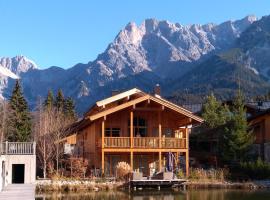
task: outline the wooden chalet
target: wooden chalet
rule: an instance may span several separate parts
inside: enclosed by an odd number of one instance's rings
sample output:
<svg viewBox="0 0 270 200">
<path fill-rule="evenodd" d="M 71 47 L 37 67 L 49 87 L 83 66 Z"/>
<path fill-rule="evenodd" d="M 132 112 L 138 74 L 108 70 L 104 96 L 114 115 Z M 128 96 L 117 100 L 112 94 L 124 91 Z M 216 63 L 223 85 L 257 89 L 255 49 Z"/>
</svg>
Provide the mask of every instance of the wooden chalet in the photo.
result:
<svg viewBox="0 0 270 200">
<path fill-rule="evenodd" d="M 267 162 L 270 162 L 270 109 L 266 109 L 266 110 L 260 112 L 253 115 L 248 118 L 249 126 L 250 130 L 254 133 L 255 139 L 253 146 L 254 153 L 258 155 L 261 159 Z"/>
<path fill-rule="evenodd" d="M 141 171 L 146 176 L 152 173 L 166 170 L 167 160 L 167 154 L 173 155 L 175 167 L 185 166 L 187 176 L 189 167 L 189 137 L 190 129 L 193 124 L 197 124 L 203 121 L 200 117 L 196 116 L 187 110 L 162 98 L 159 93 L 160 89 L 156 88 L 156 94 L 152 95 L 146 93 L 136 88 L 120 93 L 98 102 L 88 110 L 81 121 L 77 122 L 73 129 L 73 134 L 65 139 L 68 143 L 75 145 L 74 150 L 75 154 L 89 160 L 89 166 L 93 169 L 100 169 L 104 175 L 114 175 L 115 169 L 118 162 L 123 161 L 129 163 L 133 171 Z"/>
</svg>

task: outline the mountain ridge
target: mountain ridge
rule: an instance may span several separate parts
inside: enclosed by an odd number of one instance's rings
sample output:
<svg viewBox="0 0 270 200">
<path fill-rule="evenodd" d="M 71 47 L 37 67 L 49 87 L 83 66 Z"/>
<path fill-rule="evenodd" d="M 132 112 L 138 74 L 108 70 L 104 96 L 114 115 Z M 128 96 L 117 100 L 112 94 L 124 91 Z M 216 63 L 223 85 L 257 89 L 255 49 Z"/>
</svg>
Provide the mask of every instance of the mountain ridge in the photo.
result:
<svg viewBox="0 0 270 200">
<path fill-rule="evenodd" d="M 49 88 L 55 92 L 61 88 L 66 96 L 71 96 L 78 104 L 77 110 L 81 113 L 94 102 L 109 95 L 111 91 L 119 88 L 125 90 L 135 86 L 139 86 L 148 91 L 156 83 L 160 83 L 164 89 L 164 95 L 171 95 L 173 91 L 182 91 L 189 87 L 186 83 L 190 83 L 191 90 L 194 85 L 190 81 L 195 74 L 198 78 L 205 81 L 213 79 L 207 77 L 207 73 L 203 73 L 203 77 L 196 73 L 201 68 L 206 67 L 205 63 L 211 64 L 212 68 L 207 66 L 209 72 L 220 74 L 221 81 L 223 75 L 215 71 L 217 69 L 222 69 L 217 65 L 220 61 L 225 66 L 229 65 L 235 67 L 227 68 L 232 71 L 226 74 L 229 76 L 240 68 L 230 57 L 226 60 L 223 56 L 216 57 L 214 56 L 231 51 L 235 48 L 240 48 L 242 59 L 237 54 L 235 58 L 243 61 L 243 70 L 247 71 L 253 82 L 264 87 L 268 81 L 264 81 L 260 70 L 246 57 L 247 53 L 243 51 L 239 44 L 243 33 L 253 27 L 254 22 L 260 24 L 262 19 L 258 20 L 255 16 L 248 16 L 242 19 L 233 21 L 227 21 L 218 25 L 211 23 L 203 25 L 185 25 L 152 19 L 147 19 L 138 25 L 132 22 L 128 23 L 117 35 L 113 41 L 108 45 L 104 52 L 98 55 L 96 59 L 85 64 L 79 63 L 68 69 L 63 69 L 55 66 L 45 69 L 40 69 L 31 62 L 25 62 L 26 66 L 20 65 L 18 70 L 8 65 L 21 79 L 26 97 L 33 109 L 37 96 L 45 97 Z M 6 78 L 6 83 L 0 83 L 2 97 L 6 97 L 10 93 L 14 80 L 9 80 L 12 78 Z M 253 75 L 249 70 L 258 71 L 258 77 Z"/>
</svg>

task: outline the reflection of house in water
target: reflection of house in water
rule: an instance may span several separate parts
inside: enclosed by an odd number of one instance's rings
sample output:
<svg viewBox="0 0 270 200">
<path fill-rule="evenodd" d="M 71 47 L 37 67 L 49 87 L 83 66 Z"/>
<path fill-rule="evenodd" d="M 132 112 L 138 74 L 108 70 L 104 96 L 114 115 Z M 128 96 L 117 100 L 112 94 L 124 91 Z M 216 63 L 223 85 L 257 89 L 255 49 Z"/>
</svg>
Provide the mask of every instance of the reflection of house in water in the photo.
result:
<svg viewBox="0 0 270 200">
<path fill-rule="evenodd" d="M 34 142 L 4 142 L 0 147 L 1 153 L 0 160 L 1 162 L 0 167 L 1 181 L 0 179 L 1 190 L 5 186 L 9 184 L 26 183 L 35 183 L 36 173 L 36 151 Z"/>
<path fill-rule="evenodd" d="M 114 95 L 106 99 L 99 101 L 85 114 L 83 119 L 74 125 L 72 135 L 64 139 L 68 144 L 65 149 L 70 152 L 73 144 L 75 154 L 83 157 L 89 160 L 90 167 L 93 169 L 99 169 L 107 175 L 114 175 L 116 166 L 118 162 L 123 161 L 130 163 L 131 168 L 135 171 L 141 171 L 145 175 L 150 175 L 155 172 L 164 170 L 168 164 L 167 155 L 172 155 L 175 159 L 172 165 L 179 165 L 179 158 L 181 155 L 184 159 L 183 161 L 188 170 L 189 158 L 188 141 L 190 128 L 192 124 L 197 124 L 203 121 L 201 118 L 196 116 L 189 111 L 166 100 L 161 97 L 159 88 L 155 89 L 155 95 L 151 95 L 135 88 L 128 91 Z"/>
</svg>

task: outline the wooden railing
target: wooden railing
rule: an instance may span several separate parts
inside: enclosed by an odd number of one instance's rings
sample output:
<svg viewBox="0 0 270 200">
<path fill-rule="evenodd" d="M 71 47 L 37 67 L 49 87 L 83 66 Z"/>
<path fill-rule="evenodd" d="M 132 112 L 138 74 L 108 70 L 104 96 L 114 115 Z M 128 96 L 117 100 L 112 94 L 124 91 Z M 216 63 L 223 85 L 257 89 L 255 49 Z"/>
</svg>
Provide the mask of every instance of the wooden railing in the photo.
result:
<svg viewBox="0 0 270 200">
<path fill-rule="evenodd" d="M 4 155 L 35 155 L 36 153 L 36 143 L 34 142 L 3 142 L 1 145 L 1 154 Z"/>
<path fill-rule="evenodd" d="M 184 138 L 166 138 L 162 137 L 161 140 L 161 147 L 159 147 L 159 138 L 157 137 L 134 137 L 133 140 L 133 148 L 137 148 L 156 149 L 160 148 L 167 149 L 185 149 L 186 147 L 186 139 Z M 131 148 L 131 138 L 129 137 L 105 137 L 104 140 L 104 148 Z"/>
<path fill-rule="evenodd" d="M 129 148 L 130 146 L 130 138 L 128 137 L 105 137 L 104 140 L 104 147 L 107 148 L 105 147 L 114 148 Z"/>
<path fill-rule="evenodd" d="M 186 147 L 186 139 L 184 138 L 162 138 L 161 142 L 162 146 L 162 148 L 167 148 L 171 149 L 170 148 L 174 149 L 176 148 L 185 149 Z"/>
<path fill-rule="evenodd" d="M 134 140 L 134 148 L 159 148 L 159 138 L 155 137 L 135 137 Z"/>
</svg>

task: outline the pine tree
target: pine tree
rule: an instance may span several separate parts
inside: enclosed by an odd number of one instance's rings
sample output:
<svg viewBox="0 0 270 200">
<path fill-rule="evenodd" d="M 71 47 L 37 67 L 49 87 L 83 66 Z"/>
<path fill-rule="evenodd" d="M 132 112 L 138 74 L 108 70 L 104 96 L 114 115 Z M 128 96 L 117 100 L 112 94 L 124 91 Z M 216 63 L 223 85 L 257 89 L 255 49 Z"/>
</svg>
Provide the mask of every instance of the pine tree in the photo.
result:
<svg viewBox="0 0 270 200">
<path fill-rule="evenodd" d="M 24 97 L 18 80 L 17 80 L 10 99 L 9 102 L 10 114 L 8 118 L 8 126 L 10 127 L 8 131 L 7 136 L 8 141 L 10 141 L 17 142 L 15 141 L 23 142 L 28 141 L 32 138 L 30 138 L 31 134 L 31 119 L 30 114 L 27 103 Z"/>
<path fill-rule="evenodd" d="M 56 108 L 59 110 L 62 110 L 63 111 L 65 104 L 65 99 L 63 93 L 61 89 L 59 89 L 57 93 L 56 100 L 55 98 L 55 103 L 54 103 Z"/>
<path fill-rule="evenodd" d="M 44 107 L 47 108 L 52 108 L 54 105 L 54 96 L 52 91 L 50 90 L 49 89 L 48 94 L 44 102 Z"/>
<path fill-rule="evenodd" d="M 225 160 L 237 162 L 242 161 L 246 158 L 250 145 L 254 142 L 254 138 L 251 131 L 248 131 L 248 124 L 246 118 L 246 111 L 244 107 L 244 98 L 241 92 L 239 91 L 234 101 L 232 111 L 232 117 L 230 123 L 229 123 L 224 135 L 223 136 L 223 142 L 224 148 L 223 150 L 224 154 L 224 158 Z"/>
<path fill-rule="evenodd" d="M 73 99 L 70 97 L 68 97 L 65 101 L 65 105 L 64 109 L 66 116 L 71 118 L 74 119 L 76 118 L 75 109 L 75 107 Z"/>
<path fill-rule="evenodd" d="M 202 112 L 202 116 L 205 121 L 205 124 L 207 128 L 215 128 L 222 125 L 226 124 L 229 121 L 230 117 L 230 112 L 227 106 L 226 105 L 224 106 L 216 99 L 213 93 L 211 95 L 207 97 L 205 104 L 203 106 Z"/>
</svg>

